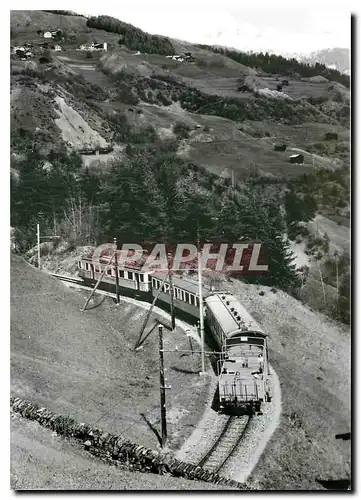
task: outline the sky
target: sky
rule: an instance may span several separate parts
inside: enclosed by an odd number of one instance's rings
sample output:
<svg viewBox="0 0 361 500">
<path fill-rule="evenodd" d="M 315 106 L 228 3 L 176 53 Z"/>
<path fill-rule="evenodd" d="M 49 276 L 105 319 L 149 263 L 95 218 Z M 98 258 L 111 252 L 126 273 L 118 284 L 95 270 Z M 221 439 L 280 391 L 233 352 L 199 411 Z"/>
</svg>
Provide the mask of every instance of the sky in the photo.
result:
<svg viewBox="0 0 361 500">
<path fill-rule="evenodd" d="M 235 3 L 227 0 L 207 3 L 195 0 L 190 3 L 184 0 L 176 10 L 173 4 L 155 0 L 147 2 L 134 0 L 125 4 L 103 2 L 100 7 L 93 4 L 80 12 L 89 15 L 105 14 L 113 16 L 154 34 L 160 34 L 193 42 L 226 45 L 248 50 L 272 50 L 282 53 L 306 53 L 324 48 L 341 47 L 350 47 L 350 22 L 351 8 L 329 6 L 284 7 L 280 6 L 271 8 L 260 5 L 256 7 L 243 7 L 240 2 Z"/>
</svg>

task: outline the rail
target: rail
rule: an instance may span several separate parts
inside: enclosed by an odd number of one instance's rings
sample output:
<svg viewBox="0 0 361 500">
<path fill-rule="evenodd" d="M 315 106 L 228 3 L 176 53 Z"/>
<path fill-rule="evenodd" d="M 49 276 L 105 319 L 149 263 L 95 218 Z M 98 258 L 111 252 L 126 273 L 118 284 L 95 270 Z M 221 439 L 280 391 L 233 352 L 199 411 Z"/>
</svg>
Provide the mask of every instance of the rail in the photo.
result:
<svg viewBox="0 0 361 500">
<path fill-rule="evenodd" d="M 247 415 L 243 417 L 237 417 L 233 416 L 229 417 L 217 439 L 208 451 L 196 465 L 200 467 L 204 467 L 209 470 L 210 469 L 213 473 L 217 474 L 224 468 L 240 445 L 252 419 L 252 415 Z"/>
</svg>

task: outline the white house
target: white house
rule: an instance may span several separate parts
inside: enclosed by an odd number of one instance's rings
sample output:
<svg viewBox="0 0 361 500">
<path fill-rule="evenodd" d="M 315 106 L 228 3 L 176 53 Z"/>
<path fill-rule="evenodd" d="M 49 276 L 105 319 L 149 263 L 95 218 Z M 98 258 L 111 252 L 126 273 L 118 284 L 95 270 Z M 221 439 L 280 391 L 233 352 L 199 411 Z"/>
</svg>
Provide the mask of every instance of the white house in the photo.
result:
<svg viewBox="0 0 361 500">
<path fill-rule="evenodd" d="M 54 51 L 62 51 L 62 47 L 59 45 L 55 45 L 54 47 Z"/>
<path fill-rule="evenodd" d="M 45 37 L 43 38 L 52 38 L 52 33 L 48 31 L 46 32 L 45 32 L 43 36 Z"/>
</svg>

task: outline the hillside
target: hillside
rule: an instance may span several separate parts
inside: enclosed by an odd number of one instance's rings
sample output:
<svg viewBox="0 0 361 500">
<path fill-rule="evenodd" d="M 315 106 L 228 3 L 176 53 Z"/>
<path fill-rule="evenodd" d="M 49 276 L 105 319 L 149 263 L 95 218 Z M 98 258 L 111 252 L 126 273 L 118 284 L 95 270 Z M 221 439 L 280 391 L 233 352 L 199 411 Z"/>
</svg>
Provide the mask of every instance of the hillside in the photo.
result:
<svg viewBox="0 0 361 500">
<path fill-rule="evenodd" d="M 335 480 L 349 477 L 351 473 L 350 465 L 351 453 L 349 442 L 335 440 L 335 435 L 349 431 L 351 419 L 351 341 L 349 329 L 312 310 L 283 292 L 264 287 L 248 285 L 233 281 L 222 286 L 236 294 L 247 309 L 267 331 L 270 337 L 270 358 L 280 380 L 282 395 L 282 411 L 281 422 L 267 446 L 251 477 L 250 485 L 263 489 L 321 489 L 316 480 Z"/>
<path fill-rule="evenodd" d="M 134 26 L 107 16 L 92 18 L 45 11 L 11 11 L 11 209 L 12 249 L 37 265 L 36 230 L 40 223 L 42 263 L 46 269 L 74 271 L 79 254 L 107 242 L 166 243 L 171 249 L 175 243 L 260 241 L 268 272 L 224 281 L 270 334 L 270 356 L 282 386 L 283 418 L 252 476 L 252 486 L 259 489 L 319 489 L 317 479 L 336 479 L 350 475 L 349 453 L 344 443 L 336 442 L 333 435 L 350 430 L 350 308 L 351 298 L 350 245 L 350 77 L 322 64 L 314 66 L 270 54 L 248 54 L 227 49 L 194 44 L 143 32 Z M 109 300 L 95 301 L 86 313 L 81 312 L 87 293 L 68 289 L 18 256 L 12 256 L 11 393 L 90 424 L 100 420 L 105 431 L 125 433 L 134 441 L 156 449 L 159 441 L 150 426 L 159 427 L 157 336 L 150 336 L 143 351 L 134 353 L 133 346 L 146 312 L 131 301 L 117 306 Z M 169 397 L 170 449 L 178 449 L 202 416 L 210 380 L 198 378 L 199 361 L 169 353 L 168 377 L 173 388 Z M 13 425 L 15 455 L 27 470 L 23 457 L 32 445 L 38 450 L 29 471 L 38 464 L 46 477 L 53 474 L 39 456 L 45 448 L 54 465 L 79 454 L 71 443 L 56 445 L 34 428 L 21 430 L 14 418 Z M 91 464 L 82 456 L 79 473 L 89 487 L 93 484 L 84 469 L 103 470 L 102 464 Z M 166 331 L 165 343 L 189 346 L 183 329 L 178 325 L 174 338 Z M 22 474 L 13 484 L 31 485 Z M 103 484 L 115 485 L 111 471 Z M 69 471 L 70 487 L 74 471 Z M 129 477 L 120 480 L 125 487 Z M 150 320 L 156 322 L 159 311 Z"/>
<path fill-rule="evenodd" d="M 157 334 L 153 332 L 139 352 L 134 352 L 134 346 L 147 311 L 129 302 L 122 302 L 120 308 L 110 301 L 97 300 L 89 304 L 89 311 L 80 312 L 89 294 L 85 291 L 76 291 L 68 289 L 54 278 L 34 268 L 16 255 L 11 260 L 11 396 L 28 399 L 53 411 L 72 416 L 80 422 L 95 423 L 106 431 L 126 435 L 129 439 L 154 449 L 158 447 L 157 437 L 144 420 L 142 413 L 155 427 L 159 427 L 159 362 Z M 208 378 L 200 379 L 198 372 L 200 359 L 180 358 L 175 354 L 169 353 L 164 365 L 168 368 L 168 379 L 173 388 L 167 398 L 169 418 L 170 447 L 174 449 L 186 439 L 202 414 L 207 395 Z M 164 345 L 171 347 L 175 341 L 180 348 L 190 345 L 183 330 L 179 327 L 172 337 L 166 329 L 164 335 Z M 157 313 L 153 312 L 149 322 L 149 329 L 157 320 Z M 193 388 L 193 396 L 186 390 L 190 384 Z M 198 403 L 191 398 L 198 394 Z"/>
<path fill-rule="evenodd" d="M 11 488 L 15 490 L 107 490 L 117 491 L 122 490 L 212 490 L 224 490 L 228 488 L 206 483 L 171 477 L 124 470 L 107 465 L 88 453 L 77 443 L 54 435 L 50 430 L 42 428 L 38 423 L 27 420 L 12 412 L 11 419 Z"/>
<path fill-rule="evenodd" d="M 307 222 L 319 214 L 340 222 L 340 235 L 333 231 L 335 238 L 342 238 L 347 222 L 344 218 L 349 208 L 350 114 L 350 97 L 347 76 L 321 66 L 316 68 L 280 57 L 217 49 L 146 34 L 137 28 L 107 16 L 88 20 L 81 16 L 53 14 L 41 11 L 13 11 L 11 15 L 11 42 L 14 48 L 27 42 L 30 55 L 24 58 L 15 51 L 11 56 L 11 136 L 12 226 L 16 227 L 20 238 L 19 246 L 25 250 L 34 244 L 35 220 L 43 219 L 42 225 L 48 234 L 57 233 L 79 245 L 101 243 L 118 233 L 118 237 L 146 238 L 195 238 L 190 229 L 198 224 L 190 213 L 181 215 L 192 224 L 180 222 L 177 213 L 188 189 L 184 184 L 191 184 L 197 209 L 204 212 L 201 217 L 206 238 L 225 233 L 216 220 L 219 212 L 226 209 L 229 185 L 251 192 L 257 185 L 258 197 L 275 205 L 284 204 L 288 190 L 295 190 L 297 198 L 306 198 L 311 208 L 296 210 L 283 217 L 282 234 L 288 232 L 291 239 L 309 237 L 294 228 L 299 221 Z M 124 196 L 129 192 L 124 185 L 112 187 L 114 177 L 124 178 L 125 170 L 137 181 L 147 179 L 142 189 L 132 188 L 133 198 L 143 205 L 145 224 L 139 218 L 135 220 Z M 52 41 L 45 42 L 38 30 L 60 29 L 60 51 L 55 51 Z M 266 238 L 259 218 L 241 235 L 250 238 Z M 301 154 L 303 164 L 290 164 L 290 155 Z M 92 50 L 94 42 L 107 42 L 107 50 Z M 116 222 L 113 217 L 114 210 L 127 214 L 124 220 Z M 276 145 L 284 145 L 284 151 L 276 151 Z M 314 186 L 310 197 L 306 191 L 310 185 Z M 178 55 L 167 55 L 172 48 Z M 137 162 L 137 169 L 126 166 Z M 148 207 L 142 202 L 146 199 L 151 200 Z M 31 199 L 32 210 L 26 207 Z"/>
<path fill-rule="evenodd" d="M 280 167 L 274 171 L 271 144 L 253 140 L 251 134 L 237 134 L 237 129 L 244 120 L 272 120 L 276 130 L 280 123 L 303 124 L 311 121 L 320 123 L 326 132 L 330 129 L 339 133 L 346 133 L 344 117 L 324 113 L 321 100 L 333 100 L 329 83 L 310 83 L 296 77 L 289 79 L 289 86 L 282 91 L 293 100 L 276 99 L 253 93 L 267 89 L 276 90 L 277 76 L 270 76 L 252 67 L 241 64 L 225 56 L 190 45 L 174 44 L 178 50 L 192 53 L 193 60 L 180 62 L 158 54 L 140 54 L 125 44 L 119 45 L 119 34 L 87 26 L 87 21 L 83 17 L 59 15 L 36 11 L 13 11 L 11 15 L 11 45 L 17 46 L 26 42 L 33 45 L 33 57 L 25 61 L 14 56 L 11 62 L 12 143 L 14 152 L 24 152 L 24 142 L 38 143 L 47 151 L 49 143 L 60 146 L 64 144 L 73 149 L 91 148 L 124 142 L 114 138 L 114 125 L 110 117 L 119 114 L 129 120 L 133 128 L 153 125 L 157 134 L 162 135 L 162 129 L 171 129 L 178 121 L 194 127 L 207 127 L 207 141 L 221 145 L 218 149 L 223 150 L 221 133 L 224 126 L 235 130 L 233 147 L 231 154 L 213 148 L 211 155 L 213 162 L 224 166 L 219 173 L 235 166 L 232 158 L 246 156 L 249 162 L 265 164 L 263 170 L 268 171 L 266 157 L 270 156 L 270 174 L 284 174 L 289 170 L 286 158 L 278 158 Z M 51 63 L 39 63 L 42 39 L 37 33 L 38 29 L 50 29 L 56 27 L 63 31 L 62 52 L 51 52 Z M 199 134 L 193 134 L 189 151 L 190 159 L 207 167 L 214 168 L 208 160 L 201 162 L 204 152 L 204 142 Z M 108 42 L 108 52 L 87 52 L 74 50 L 80 45 L 90 43 L 95 40 Z M 239 80 L 247 80 L 252 91 L 244 93 L 237 91 Z M 241 164 L 236 170 L 241 175 L 247 172 L 247 167 Z M 320 104 L 312 105 L 308 99 L 320 100 Z M 181 146 L 182 155 L 189 148 Z M 133 106 L 132 114 L 128 111 L 129 105 Z M 214 116 L 224 117 L 227 122 Z"/>
</svg>

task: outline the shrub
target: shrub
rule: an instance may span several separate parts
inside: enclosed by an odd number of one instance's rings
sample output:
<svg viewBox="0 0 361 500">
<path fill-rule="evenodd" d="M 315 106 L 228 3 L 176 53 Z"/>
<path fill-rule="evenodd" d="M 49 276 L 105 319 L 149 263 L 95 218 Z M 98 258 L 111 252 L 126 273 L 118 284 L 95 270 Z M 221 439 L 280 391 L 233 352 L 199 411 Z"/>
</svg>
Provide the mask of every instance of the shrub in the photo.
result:
<svg viewBox="0 0 361 500">
<path fill-rule="evenodd" d="M 173 130 L 176 135 L 181 138 L 187 138 L 189 137 L 190 127 L 186 124 L 182 122 L 177 122 L 174 126 Z"/>
</svg>

